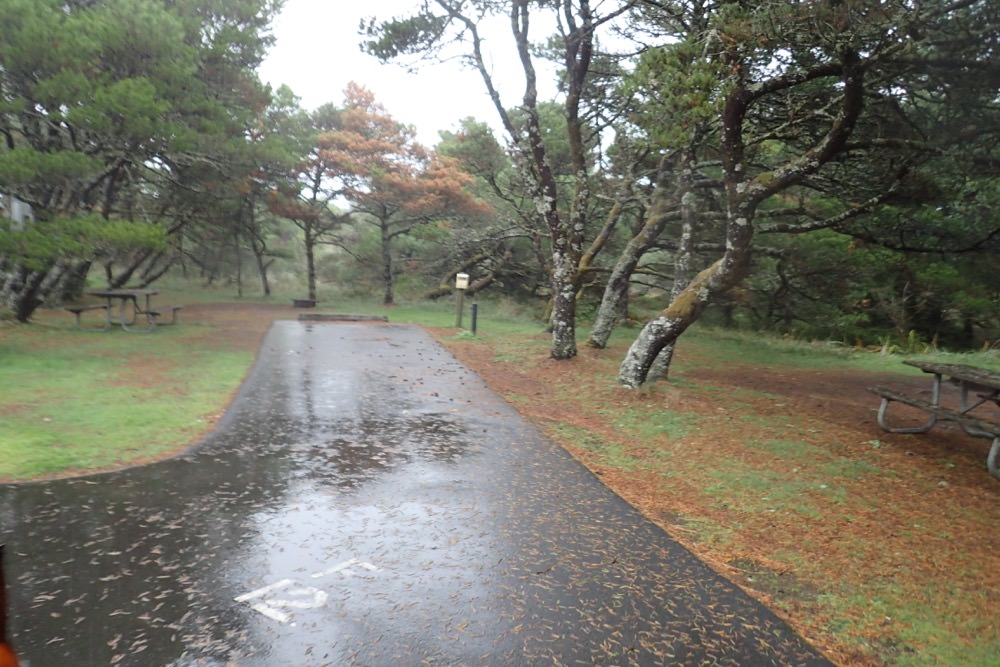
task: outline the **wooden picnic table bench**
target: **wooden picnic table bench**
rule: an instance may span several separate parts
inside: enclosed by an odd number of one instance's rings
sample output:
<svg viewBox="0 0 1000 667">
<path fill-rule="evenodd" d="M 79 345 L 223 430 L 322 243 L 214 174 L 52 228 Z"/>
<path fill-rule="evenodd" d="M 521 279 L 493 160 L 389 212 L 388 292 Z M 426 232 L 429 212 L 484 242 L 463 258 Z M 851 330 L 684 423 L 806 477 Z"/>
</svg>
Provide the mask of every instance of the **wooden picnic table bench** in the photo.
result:
<svg viewBox="0 0 1000 667">
<path fill-rule="evenodd" d="M 987 458 L 987 468 L 992 475 L 1000 480 L 1000 413 L 996 410 L 988 410 L 986 406 L 1000 406 L 1000 373 L 986 369 L 964 364 L 945 364 L 921 361 L 903 361 L 933 376 L 930 400 L 907 395 L 897 390 L 881 387 L 868 387 L 870 391 L 880 396 L 882 400 L 877 415 L 877 422 L 884 430 L 894 433 L 927 433 L 940 421 L 950 421 L 958 424 L 968 435 L 993 439 Z M 916 426 L 893 426 L 888 423 L 887 415 L 891 402 L 904 403 L 929 414 L 927 423 Z M 942 405 L 942 385 L 945 380 L 958 386 L 960 390 L 960 401 L 957 407 Z"/>
<path fill-rule="evenodd" d="M 173 306 L 159 307 L 149 311 L 149 315 L 155 319 L 157 325 L 161 326 L 175 324 L 179 322 L 178 315 L 184 306 L 178 305 L 171 305 Z M 168 321 L 164 321 L 160 319 L 166 311 L 169 311 L 171 315 L 171 319 Z"/>
<path fill-rule="evenodd" d="M 77 328 L 84 331 L 106 331 L 110 326 L 108 319 L 108 310 L 109 306 L 106 304 L 77 304 L 79 305 L 67 306 L 64 309 L 74 314 Z M 101 327 L 85 327 L 82 320 L 82 313 L 94 310 L 100 310 L 104 311 L 101 319 Z"/>
</svg>

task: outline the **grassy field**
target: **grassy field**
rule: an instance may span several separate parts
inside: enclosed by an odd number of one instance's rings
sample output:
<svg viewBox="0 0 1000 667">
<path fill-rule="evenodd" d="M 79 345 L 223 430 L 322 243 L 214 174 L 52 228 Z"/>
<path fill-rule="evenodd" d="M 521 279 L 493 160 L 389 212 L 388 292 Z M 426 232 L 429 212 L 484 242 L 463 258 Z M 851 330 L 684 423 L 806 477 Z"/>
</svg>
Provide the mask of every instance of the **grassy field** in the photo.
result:
<svg viewBox="0 0 1000 667">
<path fill-rule="evenodd" d="M 179 327 L 162 327 L 153 335 L 136 335 L 117 330 L 106 333 L 83 333 L 70 328 L 71 316 L 55 318 L 45 314 L 33 325 L 0 325 L 0 480 L 62 475 L 77 470 L 98 470 L 156 458 L 175 451 L 205 433 L 243 377 L 254 358 L 253 351 L 225 350 L 213 345 L 192 345 L 192 337 Z"/>
<path fill-rule="evenodd" d="M 894 373 L 901 380 L 921 374 L 901 366 L 899 357 L 706 329 L 691 332 L 679 349 L 671 382 L 638 391 L 623 390 L 613 383 L 617 365 L 634 331 L 617 331 L 610 350 L 583 349 L 573 362 L 547 362 L 548 337 L 515 306 L 500 301 L 481 304 L 478 337 L 456 330 L 453 303 L 403 305 L 388 309 L 372 304 L 330 301 L 321 310 L 389 315 L 390 320 L 422 323 L 511 402 L 622 495 L 718 569 L 769 604 L 840 664 L 922 667 L 933 665 L 995 665 L 1000 651 L 1000 629 L 992 619 L 1000 601 L 1000 556 L 995 529 L 1000 500 L 1000 484 L 983 472 L 976 441 L 963 452 L 913 437 L 882 435 L 871 430 L 873 397 L 863 395 L 867 375 Z M 146 462 L 182 450 L 209 431 L 246 374 L 271 311 L 252 322 L 188 319 L 149 335 L 77 332 L 68 312 L 44 310 L 30 326 L 0 321 L 0 481 L 62 476 Z M 219 293 L 166 293 L 157 298 L 194 307 L 220 299 Z M 998 367 L 996 353 L 948 357 L 951 361 Z M 270 308 L 290 304 L 290 298 L 241 300 Z M 826 387 L 824 396 L 797 395 L 804 386 Z M 845 376 L 855 384 L 834 387 Z"/>
</svg>

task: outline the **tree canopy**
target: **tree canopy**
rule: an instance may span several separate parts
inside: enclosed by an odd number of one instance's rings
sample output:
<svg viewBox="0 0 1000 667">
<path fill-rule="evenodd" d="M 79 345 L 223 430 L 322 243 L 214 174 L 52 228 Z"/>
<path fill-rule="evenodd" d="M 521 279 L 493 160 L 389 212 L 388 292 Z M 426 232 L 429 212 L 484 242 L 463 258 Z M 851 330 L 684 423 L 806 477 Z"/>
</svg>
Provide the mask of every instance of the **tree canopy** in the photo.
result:
<svg viewBox="0 0 1000 667">
<path fill-rule="evenodd" d="M 325 177 L 338 184 L 337 190 L 361 219 L 374 225 L 378 231 L 383 283 L 383 303 L 393 304 L 395 274 L 392 246 L 394 240 L 411 233 L 417 226 L 486 215 L 492 210 L 487 203 L 473 196 L 469 190 L 472 178 L 458 167 L 456 160 L 435 152 L 429 152 L 415 140 L 415 129 L 395 121 L 367 89 L 352 83 L 345 92 L 345 104 L 336 127 L 318 138 L 319 153 L 327 167 Z"/>
<path fill-rule="evenodd" d="M 128 219 L 137 210 L 128 206 L 136 194 L 193 183 L 185 178 L 186 171 L 227 170 L 237 162 L 233 154 L 243 139 L 247 115 L 260 111 L 268 99 L 254 72 L 269 42 L 265 32 L 280 0 L 241 0 L 223 3 L 147 0 L 111 0 L 99 3 L 46 0 L 3 0 L 0 4 L 0 22 L 17 28 L 0 41 L 0 191 L 32 205 L 39 228 L 54 231 L 49 238 L 65 238 L 57 229 L 80 216 Z M 96 250 L 77 243 L 53 248 L 46 266 L 26 263 L 6 246 L 0 274 L 1 299 L 23 319 L 59 289 L 65 278 L 94 259 Z M 147 218 L 136 223 L 161 223 Z"/>
<path fill-rule="evenodd" d="M 986 0 L 934 0 L 918 3 L 869 0 L 619 0 L 596 3 L 589 0 L 433 0 L 414 4 L 411 15 L 369 20 L 360 28 L 366 52 L 421 68 L 436 60 L 458 60 L 478 73 L 495 111 L 499 135 L 480 119 L 468 119 L 431 149 L 417 143 L 415 129 L 398 122 L 361 83 L 349 86 L 342 99 L 305 112 L 292 90 L 263 87 L 256 75 L 280 1 L 109 0 L 103 3 L 0 0 L 0 21 L 22 27 L 0 43 L 0 194 L 31 205 L 35 221 L 6 225 L 0 237 L 0 300 L 23 321 L 40 305 L 77 293 L 91 266 L 102 267 L 108 284 L 150 283 L 177 261 L 184 272 L 193 264 L 209 282 L 224 274 L 242 289 L 245 266 L 253 265 L 267 294 L 270 268 L 277 259 L 302 260 L 309 297 L 316 299 L 318 282 L 364 271 L 360 285 L 392 303 L 402 276 L 432 297 L 445 294 L 456 271 L 474 272 L 473 285 L 546 301 L 553 359 L 575 356 L 577 317 L 594 313 L 588 344 L 603 348 L 638 296 L 661 311 L 640 330 L 619 371 L 619 382 L 633 387 L 667 374 L 676 339 L 704 315 L 730 323 L 848 341 L 920 336 L 950 345 L 971 346 L 1000 336 L 999 280 L 989 268 L 1000 243 L 997 208 L 1000 7 Z M 515 89 L 500 88 L 492 64 L 500 59 L 515 65 L 521 78 Z M 541 78 L 556 71 L 555 99 L 541 98 Z"/>
<path fill-rule="evenodd" d="M 592 275 L 609 275 L 592 342 L 603 346 L 610 325 L 621 319 L 629 285 L 665 251 L 673 256 L 668 306 L 643 329 L 623 363 L 618 380 L 629 387 L 645 383 L 659 358 L 664 373 L 674 341 L 713 304 L 726 301 L 765 257 L 790 250 L 766 239 L 828 229 L 848 243 L 868 243 L 909 253 L 966 253 L 994 247 L 998 229 L 991 218 L 950 213 L 964 199 L 970 211 L 989 199 L 996 162 L 998 9 L 984 0 L 890 3 L 860 0 L 716 2 L 489 2 L 434 0 L 409 17 L 369 22 L 366 49 L 386 60 L 459 54 L 480 76 L 494 104 L 548 248 L 553 304 L 553 358 L 573 356 L 575 305 Z M 516 108 L 504 106 L 510 92 L 497 89 L 487 60 L 481 26 L 494 15 L 507 17 L 513 41 L 507 57 L 520 63 L 524 84 Z M 565 141 L 557 145 L 542 129 L 537 59 L 549 58 L 560 65 L 560 110 Z M 544 14 L 556 27 L 553 35 L 537 35 L 532 31 Z M 559 175 L 556 145 L 565 147 L 567 171 Z M 627 230 L 616 227 L 627 210 L 637 216 Z M 600 252 L 618 252 L 615 262 L 598 264 Z"/>
</svg>

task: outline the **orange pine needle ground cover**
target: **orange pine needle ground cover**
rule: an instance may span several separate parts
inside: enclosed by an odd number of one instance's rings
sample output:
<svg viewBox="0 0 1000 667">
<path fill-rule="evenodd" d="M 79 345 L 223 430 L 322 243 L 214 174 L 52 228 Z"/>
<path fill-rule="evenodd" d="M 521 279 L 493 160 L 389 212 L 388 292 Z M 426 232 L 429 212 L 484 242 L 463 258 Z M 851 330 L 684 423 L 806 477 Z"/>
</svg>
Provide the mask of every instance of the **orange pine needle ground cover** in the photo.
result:
<svg viewBox="0 0 1000 667">
<path fill-rule="evenodd" d="M 547 358 L 546 339 L 497 342 L 468 341 L 441 330 L 437 336 L 465 363 L 623 497 L 726 576 L 769 605 L 836 662 L 843 665 L 946 664 L 993 664 L 1000 652 L 1000 630 L 993 621 L 1000 604 L 1000 537 L 996 528 L 1000 505 L 1000 483 L 984 469 L 989 442 L 944 429 L 920 436 L 886 434 L 874 423 L 878 401 L 866 386 L 910 382 L 915 390 L 929 388 L 929 380 L 834 368 L 821 370 L 719 362 L 710 345 L 691 338 L 679 346 L 670 382 L 635 391 L 616 386 L 614 379 L 625 349 L 595 350 L 582 346 L 576 359 L 558 363 Z"/>
</svg>

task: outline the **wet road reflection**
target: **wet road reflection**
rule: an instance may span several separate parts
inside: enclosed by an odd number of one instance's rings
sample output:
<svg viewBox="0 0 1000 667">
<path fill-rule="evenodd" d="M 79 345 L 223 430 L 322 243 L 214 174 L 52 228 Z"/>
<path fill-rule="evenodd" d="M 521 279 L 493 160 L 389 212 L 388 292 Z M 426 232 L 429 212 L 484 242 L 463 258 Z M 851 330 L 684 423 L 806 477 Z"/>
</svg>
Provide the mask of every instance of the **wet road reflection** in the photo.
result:
<svg viewBox="0 0 1000 667">
<path fill-rule="evenodd" d="M 268 332 L 258 364 L 214 435 L 189 455 L 159 464 L 82 479 L 0 487 L 0 542 L 7 542 L 12 642 L 32 665 L 217 666 L 638 664 L 826 664 L 779 620 L 704 567 L 527 424 L 421 330 L 413 326 L 279 322 Z"/>
</svg>

